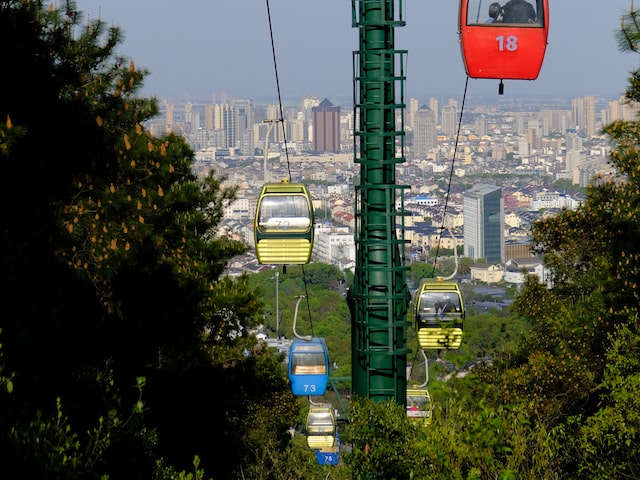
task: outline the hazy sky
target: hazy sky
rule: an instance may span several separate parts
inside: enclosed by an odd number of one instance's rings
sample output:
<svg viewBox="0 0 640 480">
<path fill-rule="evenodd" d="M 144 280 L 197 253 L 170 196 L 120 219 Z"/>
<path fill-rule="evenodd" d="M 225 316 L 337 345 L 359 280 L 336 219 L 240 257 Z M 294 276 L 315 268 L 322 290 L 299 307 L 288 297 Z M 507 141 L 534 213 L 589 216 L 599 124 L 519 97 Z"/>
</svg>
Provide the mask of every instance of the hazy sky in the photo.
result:
<svg viewBox="0 0 640 480">
<path fill-rule="evenodd" d="M 143 93 L 163 99 L 220 100 L 225 96 L 229 98 L 277 99 L 277 91 L 266 0 L 77 0 L 77 6 L 87 18 L 101 18 L 122 28 L 126 36 L 119 53 L 133 59 L 137 67 L 149 69 Z M 619 52 L 614 35 L 620 24 L 620 14 L 629 10 L 631 0 L 556 0 L 551 2 L 549 43 L 540 75 L 536 81 L 506 81 L 504 97 L 581 96 L 589 94 L 615 98 L 624 91 L 630 73 L 640 62 L 638 54 Z M 358 48 L 358 29 L 352 27 L 351 0 L 269 0 L 280 89 L 283 99 L 307 96 L 326 97 L 333 101 L 352 98 L 352 52 Z M 406 26 L 396 28 L 395 49 L 408 50 L 406 97 L 418 97 L 422 103 L 430 97 L 462 98 L 466 78 L 459 47 L 457 29 L 458 0 L 404 0 Z M 498 80 L 469 79 L 467 99 L 497 96 Z"/>
</svg>

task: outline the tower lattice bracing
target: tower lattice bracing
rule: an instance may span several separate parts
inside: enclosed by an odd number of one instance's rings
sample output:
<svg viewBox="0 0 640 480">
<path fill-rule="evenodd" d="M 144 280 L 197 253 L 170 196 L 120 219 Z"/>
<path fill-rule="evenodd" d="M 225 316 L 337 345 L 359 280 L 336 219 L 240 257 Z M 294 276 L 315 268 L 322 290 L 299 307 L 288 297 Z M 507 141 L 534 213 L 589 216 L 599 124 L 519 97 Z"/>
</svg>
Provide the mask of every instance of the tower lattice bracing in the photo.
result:
<svg viewBox="0 0 640 480">
<path fill-rule="evenodd" d="M 406 51 L 394 50 L 394 29 L 404 25 L 402 0 L 352 0 L 352 26 L 359 28 L 359 50 L 354 52 L 354 102 L 355 162 L 360 164 L 360 182 L 356 186 L 356 266 L 354 283 L 349 292 L 349 302 L 352 320 L 352 378 L 354 394 L 359 397 L 368 397 L 376 401 L 394 399 L 400 404 L 406 404 L 406 317 L 409 298 L 406 280 L 403 203 L 404 191 L 408 186 L 396 184 L 395 166 L 404 161 L 404 98 Z"/>
</svg>

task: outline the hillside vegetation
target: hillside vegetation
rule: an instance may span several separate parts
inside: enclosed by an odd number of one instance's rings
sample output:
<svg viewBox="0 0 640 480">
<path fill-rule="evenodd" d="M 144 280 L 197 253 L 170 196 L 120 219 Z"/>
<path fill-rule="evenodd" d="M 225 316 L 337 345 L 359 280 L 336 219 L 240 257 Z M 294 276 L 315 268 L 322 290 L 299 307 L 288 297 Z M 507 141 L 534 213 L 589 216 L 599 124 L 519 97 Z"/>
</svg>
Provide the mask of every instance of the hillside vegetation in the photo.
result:
<svg viewBox="0 0 640 480">
<path fill-rule="evenodd" d="M 429 354 L 429 387 L 435 399 L 433 421 L 427 428 L 408 421 L 404 406 L 350 397 L 344 383 L 339 394 L 349 407 L 340 435 L 347 446 L 337 467 L 319 467 L 301 428 L 310 401 L 292 396 L 281 358 L 248 332 L 262 324 L 276 335 L 274 274 L 269 271 L 233 279 L 224 276 L 226 262 L 247 249 L 218 231 L 224 204 L 236 194 L 213 175 L 200 181 L 191 172 L 194 154 L 179 135 L 152 136 L 143 125 L 158 112 L 157 101 L 137 95 L 147 72 L 117 53 L 123 32 L 98 20 L 84 20 L 72 1 L 44 6 L 40 1 L 10 0 L 0 2 L 0 31 L 6 68 L 0 78 L 0 150 L 5 188 L 0 189 L 5 212 L 0 238 L 0 286 L 5 299 L 0 317 L 0 462 L 4 478 L 106 478 L 251 480 L 326 479 L 605 479 L 638 478 L 640 469 L 637 434 L 640 429 L 640 338 L 638 330 L 640 265 L 640 123 L 618 121 L 603 129 L 615 146 L 610 159 L 618 175 L 595 180 L 582 207 L 535 223 L 532 244 L 553 272 L 552 289 L 530 278 L 510 311 L 469 314 L 461 350 Z M 344 295 L 350 277 L 328 264 L 288 268 L 278 284 L 279 334 L 291 335 L 295 298 L 305 295 L 298 321 L 298 331 L 326 337 L 331 351 L 332 377 L 350 376 L 350 318 Z M 620 48 L 636 52 L 640 38 L 633 9 L 620 28 Z M 640 72 L 633 71 L 626 94 L 629 101 L 640 101 Z M 414 382 L 424 379 L 420 363 L 412 358 Z M 415 355 L 413 330 L 409 327 L 407 342 Z"/>
</svg>

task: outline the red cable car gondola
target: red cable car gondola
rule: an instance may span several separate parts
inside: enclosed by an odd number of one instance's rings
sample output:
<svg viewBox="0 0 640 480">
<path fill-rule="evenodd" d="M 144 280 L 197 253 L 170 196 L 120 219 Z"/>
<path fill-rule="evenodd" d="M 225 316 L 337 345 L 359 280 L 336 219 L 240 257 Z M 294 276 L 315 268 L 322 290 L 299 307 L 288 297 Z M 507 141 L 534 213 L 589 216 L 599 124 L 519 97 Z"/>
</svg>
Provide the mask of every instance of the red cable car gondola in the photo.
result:
<svg viewBox="0 0 640 480">
<path fill-rule="evenodd" d="M 459 12 L 459 31 L 462 54 L 467 75 L 472 78 L 535 80 L 538 76 L 543 62 L 547 44 L 549 20 L 548 0 L 509 0 L 503 5 L 493 0 L 461 0 Z"/>
</svg>

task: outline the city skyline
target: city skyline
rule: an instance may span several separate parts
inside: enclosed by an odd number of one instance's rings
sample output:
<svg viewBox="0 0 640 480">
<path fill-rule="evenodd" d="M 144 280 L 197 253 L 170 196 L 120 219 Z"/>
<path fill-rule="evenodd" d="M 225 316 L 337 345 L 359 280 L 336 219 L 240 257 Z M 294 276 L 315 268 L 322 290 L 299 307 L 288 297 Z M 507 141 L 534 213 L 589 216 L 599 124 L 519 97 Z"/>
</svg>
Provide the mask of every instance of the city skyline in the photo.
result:
<svg viewBox="0 0 640 480">
<path fill-rule="evenodd" d="M 335 107 L 326 99 L 307 97 L 296 106 L 284 108 L 284 122 L 278 121 L 277 105 L 259 105 L 248 99 L 235 99 L 223 104 L 195 104 L 188 101 L 181 104 L 164 103 L 157 117 L 148 122 L 149 129 L 157 136 L 171 130 L 182 134 L 195 150 L 206 148 L 233 149 L 246 156 L 254 154 L 254 148 L 281 148 L 286 139 L 288 152 L 329 152 L 338 153 L 351 152 L 353 145 L 352 130 L 354 113 L 352 109 Z M 464 138 L 470 132 L 479 137 L 489 134 L 489 126 L 497 134 L 505 123 L 516 121 L 518 135 L 523 135 L 528 128 L 526 140 L 534 150 L 540 148 L 540 139 L 553 133 L 565 135 L 576 133 L 585 138 L 600 136 L 602 126 L 619 119 L 630 121 L 638 116 L 638 107 L 620 98 L 607 100 L 590 96 L 563 99 L 526 99 L 489 104 L 469 104 L 464 113 L 455 99 L 448 99 L 444 104 L 434 97 L 422 102 L 415 98 L 410 98 L 405 109 L 404 124 L 410 134 L 406 145 L 415 157 L 427 157 L 430 151 L 437 146 L 440 137 L 447 140 L 455 137 L 460 127 Z M 326 122 L 317 117 L 321 104 L 332 111 L 331 121 L 319 130 L 313 127 Z M 321 137 L 332 138 L 331 146 L 315 144 Z"/>
<path fill-rule="evenodd" d="M 124 31 L 125 39 L 118 52 L 134 60 L 138 68 L 149 69 L 142 94 L 156 96 L 161 99 L 204 99 L 220 101 L 224 98 L 274 99 L 278 96 L 266 5 L 266 1 L 214 2 L 192 0 L 186 8 L 179 9 L 175 3 L 114 0 L 81 0 L 76 3 L 86 19 L 100 16 L 107 24 L 119 25 Z M 619 27 L 621 14 L 629 10 L 630 0 L 610 0 L 604 9 L 600 0 L 584 0 L 577 6 L 572 2 L 553 3 L 550 8 L 550 34 L 546 57 L 537 81 L 505 81 L 505 97 L 580 96 L 590 94 L 614 97 L 623 93 L 630 73 L 637 65 L 637 56 L 618 51 L 614 33 Z M 269 4 L 281 96 L 285 98 L 312 96 L 326 97 L 336 104 L 352 95 L 352 52 L 358 48 L 358 29 L 351 26 L 351 2 L 344 0 L 305 1 L 271 0 Z M 407 97 L 450 97 L 460 98 L 464 91 L 466 79 L 458 42 L 457 25 L 458 1 L 433 2 L 405 0 L 403 4 L 406 26 L 396 29 L 395 49 L 408 50 L 407 72 Z M 468 98 L 488 97 L 497 99 L 498 81 L 469 79 Z"/>
</svg>

